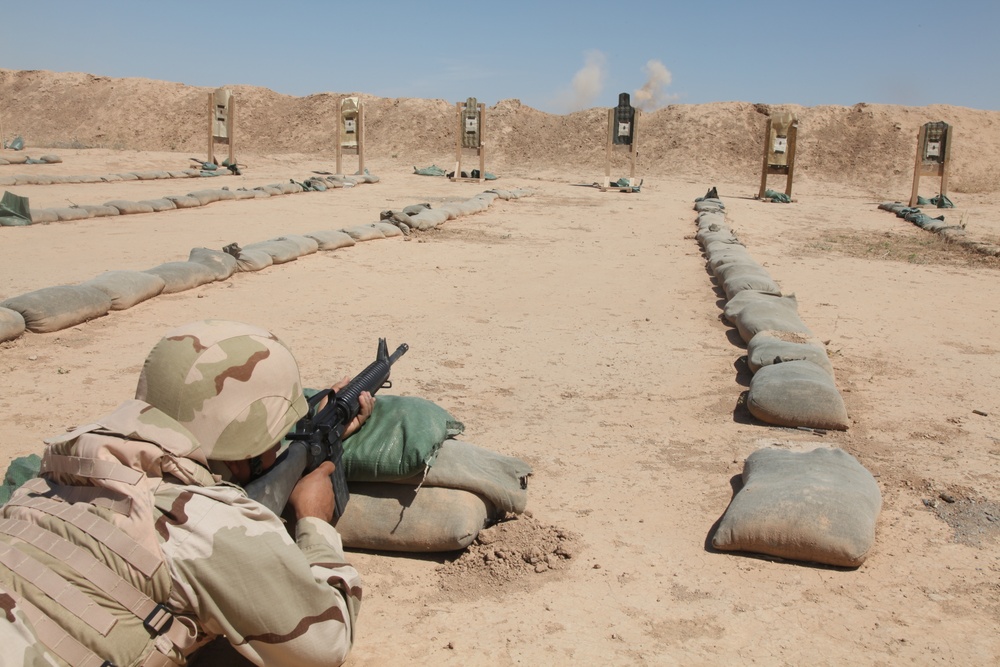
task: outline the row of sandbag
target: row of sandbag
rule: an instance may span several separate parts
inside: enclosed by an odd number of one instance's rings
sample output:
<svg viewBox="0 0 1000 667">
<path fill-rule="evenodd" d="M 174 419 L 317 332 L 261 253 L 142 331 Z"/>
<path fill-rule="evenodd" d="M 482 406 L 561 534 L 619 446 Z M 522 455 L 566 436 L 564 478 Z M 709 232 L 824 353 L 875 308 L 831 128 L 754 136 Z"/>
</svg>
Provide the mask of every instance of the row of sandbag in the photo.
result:
<svg viewBox="0 0 1000 667">
<path fill-rule="evenodd" d="M 148 213 L 204 206 L 215 202 L 268 197 L 310 191 L 349 187 L 362 183 L 378 183 L 378 176 L 366 175 L 357 176 L 332 176 L 328 177 L 314 176 L 301 182 L 293 181 L 260 186 L 250 189 L 242 188 L 234 190 L 225 187 L 213 189 L 202 189 L 183 195 L 169 195 L 159 198 L 137 201 L 119 199 L 108 201 L 101 205 L 75 205 L 67 207 L 40 209 L 31 209 L 29 221 L 0 216 L 0 226 L 10 226 L 78 220 L 88 218 Z M 166 174 L 183 172 L 150 172 L 150 174 Z M 195 177 L 201 172 L 190 170 Z"/>
<path fill-rule="evenodd" d="M 64 175 L 28 174 L 0 175 L 0 186 L 19 186 L 34 185 L 107 183 L 142 180 L 156 180 L 198 177 L 204 173 L 200 171 L 193 169 L 178 171 L 164 171 L 160 170 L 128 172 L 104 175 Z"/>
<path fill-rule="evenodd" d="M 386 210 L 381 213 L 380 219 L 398 226 L 406 233 L 411 229 L 425 231 L 438 226 L 450 219 L 483 211 L 487 209 L 495 199 L 500 198 L 506 200 L 517 199 L 530 194 L 529 190 L 517 190 L 491 189 L 464 201 L 457 201 L 447 202 L 436 208 L 431 208 L 429 204 L 417 205 L 400 210 Z"/>
<path fill-rule="evenodd" d="M 15 164 L 56 164 L 62 162 L 62 158 L 56 155 L 50 154 L 43 155 L 38 158 L 32 158 L 26 155 L 16 155 L 7 153 L 0 156 L 0 166 Z"/>
<path fill-rule="evenodd" d="M 854 568 L 864 563 L 874 546 L 876 525 L 882 502 L 880 488 L 868 469 L 843 449 L 821 447 L 806 451 L 791 451 L 767 446 L 752 453 L 743 464 L 742 485 L 729 503 L 712 536 L 712 546 L 722 551 L 760 553 L 785 559 Z M 724 317 L 735 326 L 747 346 L 747 363 L 753 374 L 747 397 L 747 407 L 756 418 L 771 424 L 827 429 L 847 429 L 847 414 L 834 382 L 833 370 L 825 349 L 799 317 L 795 295 L 784 295 L 764 267 L 754 260 L 726 223 L 724 203 L 710 190 L 710 196 L 696 201 L 698 236 L 710 269 L 726 298 Z"/>
<path fill-rule="evenodd" d="M 403 235 L 402 224 L 380 219 L 380 221 L 337 230 L 325 230 L 299 235 L 286 235 L 241 247 L 235 243 L 221 250 L 193 248 L 186 261 L 172 261 L 144 271 L 109 271 L 81 284 L 48 287 L 0 301 L 0 342 L 17 338 L 26 330 L 36 333 L 46 333 L 61 330 L 102 316 L 113 310 L 124 310 L 155 296 L 180 292 L 213 282 L 228 279 L 235 272 L 258 271 L 272 265 L 292 261 L 303 255 L 350 246 L 358 242 Z M 420 204 L 400 211 L 419 229 L 426 229 L 430 211 L 441 212 L 441 222 L 482 209 L 498 198 L 513 199 L 526 195 L 526 191 L 490 191 L 476 196 L 469 202 L 446 203 L 439 209 L 432 209 L 429 204 Z"/>
<path fill-rule="evenodd" d="M 848 428 L 848 419 L 843 399 L 836 387 L 834 375 L 825 347 L 799 317 L 796 297 L 792 294 L 785 295 L 763 266 L 756 262 L 726 223 L 725 206 L 720 199 L 705 197 L 696 201 L 698 240 L 702 247 L 710 270 L 726 297 L 723 317 L 737 329 L 747 348 L 748 366 L 753 373 L 746 401 L 750 413 L 762 421 L 780 426 L 843 430 Z"/>
<path fill-rule="evenodd" d="M 911 207 L 900 202 L 885 202 L 879 205 L 879 209 L 891 212 L 925 230 L 941 234 L 949 240 L 975 251 L 988 256 L 1000 257 L 1000 245 L 993 243 L 977 241 L 966 237 L 964 225 L 947 225 L 944 216 L 932 217 L 922 212 L 920 208 Z"/>
</svg>

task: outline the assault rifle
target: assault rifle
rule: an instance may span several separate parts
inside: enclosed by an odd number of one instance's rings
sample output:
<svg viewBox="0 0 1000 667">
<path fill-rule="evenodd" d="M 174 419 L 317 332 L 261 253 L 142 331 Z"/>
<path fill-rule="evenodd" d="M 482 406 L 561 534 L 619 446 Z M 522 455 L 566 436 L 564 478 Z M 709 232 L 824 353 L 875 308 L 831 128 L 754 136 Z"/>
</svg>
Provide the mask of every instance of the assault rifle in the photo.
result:
<svg viewBox="0 0 1000 667">
<path fill-rule="evenodd" d="M 373 395 L 380 389 L 391 387 L 389 379 L 391 366 L 408 350 L 408 344 L 402 344 L 389 356 L 385 338 L 380 338 L 375 360 L 344 387 L 335 393 L 332 389 L 322 390 L 308 400 L 310 415 L 297 423 L 296 430 L 286 436 L 291 442 L 269 471 L 245 487 L 249 497 L 260 502 L 277 514 L 281 514 L 294 486 L 302 476 L 318 467 L 323 461 L 330 460 L 336 466 L 331 478 L 335 496 L 335 516 L 342 516 L 349 499 L 349 492 L 342 463 L 344 431 L 360 411 L 359 398 L 364 390 Z M 313 413 L 323 399 L 327 399 L 325 406 Z"/>
</svg>

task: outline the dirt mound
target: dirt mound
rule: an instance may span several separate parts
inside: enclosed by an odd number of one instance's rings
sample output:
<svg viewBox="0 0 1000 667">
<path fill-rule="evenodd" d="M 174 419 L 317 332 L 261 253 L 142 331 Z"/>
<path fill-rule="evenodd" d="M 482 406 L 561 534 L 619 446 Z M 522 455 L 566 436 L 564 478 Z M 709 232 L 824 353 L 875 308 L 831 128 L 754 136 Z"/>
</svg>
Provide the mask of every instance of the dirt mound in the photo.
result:
<svg viewBox="0 0 1000 667">
<path fill-rule="evenodd" d="M 860 103 L 851 107 L 779 105 L 726 102 L 696 105 L 672 105 L 643 115 L 637 127 L 640 173 L 702 180 L 757 180 L 767 116 L 777 110 L 792 110 L 800 119 L 796 179 L 849 184 L 867 192 L 904 187 L 912 177 L 917 130 L 924 122 L 943 120 L 956 127 L 952 151 L 951 189 L 960 192 L 988 192 L 1000 189 L 1000 112 L 939 105 L 918 108 Z M 87 74 L 0 70 L 0 95 L 5 100 L 4 117 L 7 138 L 22 134 L 29 146 L 90 148 L 97 147 L 123 150 L 205 152 L 208 89 L 148 79 L 117 79 Z M 503 100 L 487 110 L 485 138 L 490 169 L 531 174 L 543 169 L 604 169 L 607 108 L 595 108 L 566 115 L 549 114 L 521 104 L 518 100 Z M 257 87 L 235 85 L 237 150 L 258 154 L 289 153 L 333 154 L 337 102 L 345 93 L 326 92 L 298 98 Z M 396 157 L 422 167 L 433 162 L 450 166 L 454 156 L 455 103 L 437 99 L 383 98 L 360 94 L 366 109 L 367 153 L 371 160 Z M 625 165 L 624 153 L 615 153 L 615 173 Z"/>
<path fill-rule="evenodd" d="M 581 547 L 579 535 L 539 522 L 527 512 L 483 530 L 458 559 L 437 568 L 441 578 L 441 589 L 452 595 L 459 594 L 463 597 L 475 598 L 508 590 L 510 583 L 533 575 L 564 568 L 567 562 L 577 556 Z"/>
</svg>

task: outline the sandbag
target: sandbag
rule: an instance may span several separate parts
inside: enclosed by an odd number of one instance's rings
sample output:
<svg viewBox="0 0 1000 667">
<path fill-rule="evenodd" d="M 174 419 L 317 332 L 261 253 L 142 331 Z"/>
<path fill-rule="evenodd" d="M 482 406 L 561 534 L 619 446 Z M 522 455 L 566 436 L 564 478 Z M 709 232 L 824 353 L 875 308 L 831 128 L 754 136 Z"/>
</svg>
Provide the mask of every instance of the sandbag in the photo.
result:
<svg viewBox="0 0 1000 667">
<path fill-rule="evenodd" d="M 236 200 L 236 195 L 226 190 L 218 189 L 205 189 L 189 193 L 189 195 L 198 199 L 203 206 L 212 203 L 223 200 Z"/>
<path fill-rule="evenodd" d="M 107 206 L 112 206 L 118 209 L 122 215 L 145 213 L 150 213 L 154 211 L 153 207 L 146 203 L 124 200 L 113 200 L 104 203 Z"/>
<path fill-rule="evenodd" d="M 387 222 L 383 222 L 379 222 L 373 223 L 374 227 L 382 233 L 384 238 L 390 238 L 403 235 L 403 231 L 396 225 Z"/>
<path fill-rule="evenodd" d="M 190 251 L 188 261 L 202 264 L 212 271 L 217 281 L 221 280 L 225 280 L 232 276 L 237 270 L 237 262 L 236 258 L 229 254 L 224 252 L 207 248 L 195 248 Z"/>
<path fill-rule="evenodd" d="M 201 200 L 193 195 L 169 195 L 164 198 L 173 202 L 178 209 L 185 208 L 193 208 L 202 206 Z"/>
<path fill-rule="evenodd" d="M 865 561 L 874 543 L 876 522 L 881 509 L 881 493 L 873 476 L 851 455 L 840 449 L 818 448 L 808 452 L 794 452 L 765 447 L 747 457 L 742 474 L 743 485 L 733 498 L 711 540 L 715 548 L 727 551 L 747 551 L 800 561 L 814 562 L 843 567 L 858 567 Z"/>
<path fill-rule="evenodd" d="M 165 263 L 144 272 L 161 277 L 165 284 L 162 294 L 171 294 L 191 289 L 212 282 L 216 280 L 215 273 L 203 264 L 191 261 L 176 261 Z"/>
<path fill-rule="evenodd" d="M 455 488 L 478 494 L 488 500 L 490 504 L 502 512 L 521 514 L 527 507 L 527 479 L 532 471 L 530 466 L 522 460 L 493 452 L 459 440 L 447 439 L 442 442 L 433 465 L 423 474 L 392 482 L 420 486 Z"/>
<path fill-rule="evenodd" d="M 87 209 L 80 207 L 60 207 L 58 208 L 52 209 L 58 217 L 59 221 L 71 221 L 91 218 L 90 213 Z"/>
<path fill-rule="evenodd" d="M 745 343 L 749 342 L 758 332 L 768 330 L 799 333 L 812 337 L 812 332 L 799 317 L 797 309 L 797 299 L 793 294 L 780 296 L 749 290 L 738 292 L 726 302 L 723 313 L 725 319 L 736 327 Z"/>
<path fill-rule="evenodd" d="M 305 235 L 284 235 L 273 240 L 286 241 L 297 245 L 298 256 L 301 256 L 317 252 L 319 246 L 318 241 Z"/>
<path fill-rule="evenodd" d="M 22 315 L 17 311 L 4 307 L 0 307 L 0 342 L 12 340 L 22 335 L 26 328 L 25 321 Z"/>
<path fill-rule="evenodd" d="M 342 231 L 346 233 L 353 239 L 358 242 L 381 239 L 385 238 L 384 233 L 372 224 L 365 224 L 343 229 Z"/>
<path fill-rule="evenodd" d="M 32 214 L 28 198 L 16 195 L 6 190 L 0 200 L 0 226 L 26 226 L 32 224 Z"/>
<path fill-rule="evenodd" d="M 311 232 L 304 235 L 317 241 L 319 250 L 325 251 L 338 249 L 344 247 L 349 247 L 355 245 L 356 241 L 345 232 L 338 230 L 326 230 L 322 231 Z"/>
<path fill-rule="evenodd" d="M 93 287 L 105 293 L 111 300 L 110 310 L 124 310 L 163 292 L 165 285 L 164 278 L 146 272 L 136 271 L 117 270 L 104 273 L 81 284 Z"/>
<path fill-rule="evenodd" d="M 347 548 L 410 552 L 432 552 L 453 551 L 465 548 L 476 538 L 481 530 L 498 519 L 497 511 L 483 498 L 465 490 L 435 487 L 420 487 L 409 485 L 381 483 L 350 483 L 351 497 L 344 514 L 333 523 Z"/>
<path fill-rule="evenodd" d="M 781 426 L 796 427 L 801 426 L 820 429 L 847 430 L 849 423 L 845 405 L 832 377 L 827 371 L 809 361 L 789 361 L 783 363 L 762 367 L 752 376 L 746 401 L 747 407 L 752 415 L 763 422 Z"/>
<path fill-rule="evenodd" d="M 26 328 L 34 333 L 45 333 L 61 330 L 107 314 L 111 306 L 111 299 L 103 292 L 93 286 L 73 285 L 64 285 L 44 288 L 2 301 L 0 306 L 19 312 L 24 319 Z"/>
<path fill-rule="evenodd" d="M 417 397 L 385 395 L 379 394 L 370 417 L 359 431 L 344 441 L 343 463 L 347 481 L 375 481 L 399 480 L 423 473 L 433 462 L 444 440 L 461 434 L 465 427 L 445 410 L 429 400 Z"/>
<path fill-rule="evenodd" d="M 63 161 L 61 157 L 51 154 L 47 154 L 39 157 L 38 159 L 42 162 L 49 164 L 53 164 L 60 163 Z"/>
<path fill-rule="evenodd" d="M 268 267 L 274 264 L 274 260 L 271 255 L 263 250 L 245 249 L 240 249 L 239 253 L 236 257 L 238 270 L 242 272 L 247 272 L 258 271 Z"/>
<path fill-rule="evenodd" d="M 116 207 L 104 205 L 81 205 L 81 208 L 87 211 L 90 217 L 106 217 L 119 216 L 120 212 Z"/>
<path fill-rule="evenodd" d="M 35 209 L 33 208 L 30 210 L 31 224 L 43 224 L 57 222 L 59 219 L 57 214 L 54 209 Z"/>
<path fill-rule="evenodd" d="M 447 221 L 449 218 L 448 212 L 435 209 L 429 209 L 415 214 L 409 214 L 413 223 L 413 227 L 421 231 L 432 229 Z"/>
<path fill-rule="evenodd" d="M 13 459 L 7 469 L 0 487 L 0 505 L 6 504 L 16 490 L 26 482 L 38 476 L 41 468 L 41 457 L 37 454 L 30 455 Z"/>
<path fill-rule="evenodd" d="M 177 208 L 176 203 L 169 199 L 165 198 L 160 198 L 158 199 L 143 200 L 137 203 L 149 205 L 152 208 L 154 212 L 173 210 Z"/>
<path fill-rule="evenodd" d="M 725 270 L 725 274 L 721 281 L 721 286 L 729 300 L 739 293 L 743 291 L 752 291 L 775 295 L 781 295 L 780 288 L 763 267 L 745 263 L 732 263 L 716 269 L 717 272 Z"/>
<path fill-rule="evenodd" d="M 243 249 L 246 250 L 257 250 L 262 251 L 271 256 L 273 264 L 280 264 L 295 260 L 301 255 L 299 245 L 291 241 L 271 239 L 272 240 L 250 244 Z"/>
<path fill-rule="evenodd" d="M 812 362 L 833 376 L 834 372 L 824 344 L 817 339 L 801 333 L 767 330 L 763 330 L 755 334 L 747 344 L 747 362 L 751 372 L 755 373 L 764 366 L 791 361 L 804 360 Z"/>
</svg>

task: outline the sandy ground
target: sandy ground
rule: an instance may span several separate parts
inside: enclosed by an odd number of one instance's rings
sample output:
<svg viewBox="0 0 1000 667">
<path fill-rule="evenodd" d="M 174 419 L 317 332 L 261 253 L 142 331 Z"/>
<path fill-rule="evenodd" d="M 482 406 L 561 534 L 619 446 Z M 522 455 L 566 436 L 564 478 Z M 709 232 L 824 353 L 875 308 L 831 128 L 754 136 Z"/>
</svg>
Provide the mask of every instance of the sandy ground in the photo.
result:
<svg viewBox="0 0 1000 667">
<path fill-rule="evenodd" d="M 459 555 L 349 554 L 367 583 L 351 665 L 663 664 L 996 664 L 1000 651 L 1000 427 L 1000 261 L 973 255 L 877 208 L 872 193 L 813 181 L 797 187 L 794 205 L 754 202 L 757 182 L 725 183 L 647 177 L 639 194 L 604 193 L 587 186 L 602 174 L 549 170 L 522 179 L 501 173 L 500 188 L 529 188 L 536 194 L 410 237 L 367 242 L 147 302 L 56 334 L 30 334 L 1 345 L 0 464 L 39 449 L 41 439 L 109 411 L 132 394 L 144 356 L 166 329 L 208 317 L 244 320 L 272 329 L 293 347 L 307 386 L 317 386 L 367 365 L 379 336 L 411 348 L 393 370 L 394 392 L 432 399 L 463 420 L 469 442 L 526 460 L 534 467 L 524 536 L 560 533 L 572 557 L 548 571 L 504 571 Z M 231 202 L 161 213 L 1 229 L 0 297 L 85 280 L 111 269 L 143 269 L 186 257 L 189 250 L 376 221 L 382 209 L 471 197 L 490 186 L 415 176 L 405 160 L 369 162 L 380 183 L 351 189 Z M 802 319 L 826 342 L 853 423 L 847 432 L 821 436 L 754 423 L 739 404 L 749 380 L 738 335 L 720 319 L 722 303 L 694 238 L 693 200 L 716 184 L 733 228 L 786 292 L 796 293 Z M 745 457 L 762 446 L 842 446 L 874 474 L 884 495 L 875 548 L 862 568 L 843 570 L 716 552 L 709 546 L 714 526 L 728 506 Z M 261 185 L 333 168 L 328 155 L 251 156 L 243 177 L 12 188 L 38 208 L 183 194 L 202 187 Z M 103 174 L 146 168 L 185 169 L 187 154 L 53 148 L 63 164 L 3 166 L 12 173 Z M 1000 210 L 995 194 L 953 194 L 969 235 L 996 243 L 1000 236 Z"/>
</svg>

